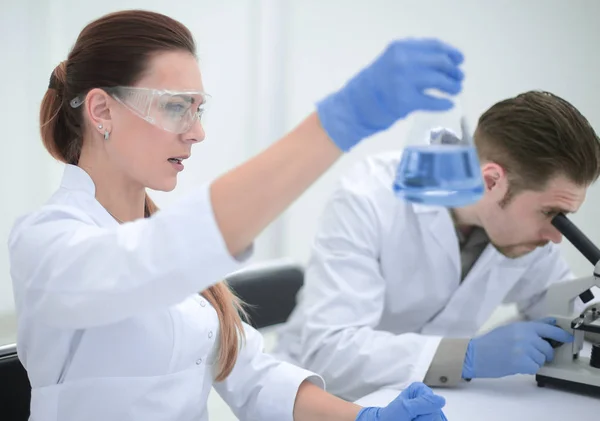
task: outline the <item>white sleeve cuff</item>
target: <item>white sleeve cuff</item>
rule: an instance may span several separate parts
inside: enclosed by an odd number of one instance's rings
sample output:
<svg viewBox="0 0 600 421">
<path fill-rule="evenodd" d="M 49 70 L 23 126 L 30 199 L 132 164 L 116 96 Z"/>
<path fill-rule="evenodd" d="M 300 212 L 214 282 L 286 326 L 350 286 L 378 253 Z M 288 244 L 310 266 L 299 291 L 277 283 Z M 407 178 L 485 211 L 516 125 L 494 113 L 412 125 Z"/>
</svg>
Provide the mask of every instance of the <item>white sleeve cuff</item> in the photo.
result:
<svg viewBox="0 0 600 421">
<path fill-rule="evenodd" d="M 309 381 L 320 388 L 325 389 L 325 383 L 322 377 L 316 374 L 288 363 L 281 362 L 277 369 L 272 372 L 268 379 L 268 386 L 262 393 L 259 412 L 259 419 L 266 420 L 294 421 L 293 416 L 294 407 L 299 387 L 305 381 Z"/>
<path fill-rule="evenodd" d="M 431 365 L 441 341 L 443 337 L 429 337 L 418 354 L 417 360 L 413 366 L 413 370 L 411 378 L 411 383 L 416 381 L 422 383 Z"/>
</svg>

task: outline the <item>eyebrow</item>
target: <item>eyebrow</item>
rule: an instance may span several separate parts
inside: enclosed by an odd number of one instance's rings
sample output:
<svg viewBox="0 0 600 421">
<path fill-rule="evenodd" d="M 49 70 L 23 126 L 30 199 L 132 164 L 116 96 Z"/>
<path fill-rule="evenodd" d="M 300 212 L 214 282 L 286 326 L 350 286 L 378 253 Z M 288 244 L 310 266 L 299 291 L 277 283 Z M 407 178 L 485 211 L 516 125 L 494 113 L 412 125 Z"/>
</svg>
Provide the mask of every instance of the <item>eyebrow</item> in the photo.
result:
<svg viewBox="0 0 600 421">
<path fill-rule="evenodd" d="M 201 97 L 201 101 L 196 101 L 196 99 L 193 95 L 182 93 L 184 94 L 179 94 L 175 95 L 175 96 L 183 99 L 190 104 L 194 104 L 198 102 L 199 106 L 203 105 L 207 103 L 207 101 L 206 97 Z"/>
<path fill-rule="evenodd" d="M 173 95 L 173 97 L 182 99 L 183 100 L 191 104 L 194 104 L 196 101 L 194 97 L 189 94 L 181 93 L 179 94 L 177 94 Z"/>
<path fill-rule="evenodd" d="M 548 207 L 544 207 L 544 210 L 549 211 L 555 213 L 562 213 L 566 215 L 569 214 L 573 214 L 576 212 L 574 211 L 568 210 L 564 208 L 554 206 L 550 206 Z"/>
</svg>

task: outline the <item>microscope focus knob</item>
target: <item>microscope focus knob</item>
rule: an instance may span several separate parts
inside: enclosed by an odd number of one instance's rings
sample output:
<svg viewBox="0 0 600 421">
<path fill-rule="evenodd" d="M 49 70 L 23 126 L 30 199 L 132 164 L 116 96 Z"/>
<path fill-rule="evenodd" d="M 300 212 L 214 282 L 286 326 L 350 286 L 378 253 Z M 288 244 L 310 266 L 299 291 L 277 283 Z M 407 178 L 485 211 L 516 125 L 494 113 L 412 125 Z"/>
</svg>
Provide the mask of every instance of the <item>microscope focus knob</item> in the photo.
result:
<svg viewBox="0 0 600 421">
<path fill-rule="evenodd" d="M 563 343 L 563 342 L 558 341 L 553 339 L 547 338 L 542 338 L 546 341 L 555 349 L 564 344 Z"/>
</svg>

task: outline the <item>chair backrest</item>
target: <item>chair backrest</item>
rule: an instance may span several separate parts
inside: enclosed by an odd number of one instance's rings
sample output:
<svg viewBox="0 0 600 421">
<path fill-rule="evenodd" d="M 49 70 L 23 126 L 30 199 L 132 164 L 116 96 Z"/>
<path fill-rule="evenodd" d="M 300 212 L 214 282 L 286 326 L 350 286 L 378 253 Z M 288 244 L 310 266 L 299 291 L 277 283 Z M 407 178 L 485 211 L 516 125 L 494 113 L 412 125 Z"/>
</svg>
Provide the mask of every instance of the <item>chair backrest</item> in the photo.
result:
<svg viewBox="0 0 600 421">
<path fill-rule="evenodd" d="M 246 309 L 250 318 L 250 324 L 257 329 L 266 327 L 285 322 L 296 305 L 296 296 L 303 284 L 304 278 L 304 271 L 300 265 L 293 263 L 281 263 L 277 262 L 249 268 L 230 275 L 227 279 L 229 285 L 238 297 L 247 305 Z"/>
<path fill-rule="evenodd" d="M 13 344 L 0 347 L 0 418 L 12 421 L 27 421 L 30 413 L 30 406 L 31 388 L 27 374 L 17 356 L 16 345 Z"/>
</svg>

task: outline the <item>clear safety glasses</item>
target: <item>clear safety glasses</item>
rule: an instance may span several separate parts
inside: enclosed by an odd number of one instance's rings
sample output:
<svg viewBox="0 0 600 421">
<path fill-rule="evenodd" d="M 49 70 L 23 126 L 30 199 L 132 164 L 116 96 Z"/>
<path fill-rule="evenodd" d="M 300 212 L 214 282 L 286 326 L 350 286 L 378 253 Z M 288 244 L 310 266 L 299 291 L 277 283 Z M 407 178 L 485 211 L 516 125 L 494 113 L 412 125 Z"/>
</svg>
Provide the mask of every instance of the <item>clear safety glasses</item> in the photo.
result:
<svg viewBox="0 0 600 421">
<path fill-rule="evenodd" d="M 210 96 L 202 91 L 188 91 L 182 92 L 136 87 L 111 87 L 109 88 L 102 88 L 116 100 L 132 112 L 148 122 L 166 131 L 179 134 L 189 131 L 195 122 L 200 120 L 206 109 L 206 104 Z M 76 108 L 85 102 L 85 96 L 81 95 L 70 101 L 71 107 Z"/>
</svg>

